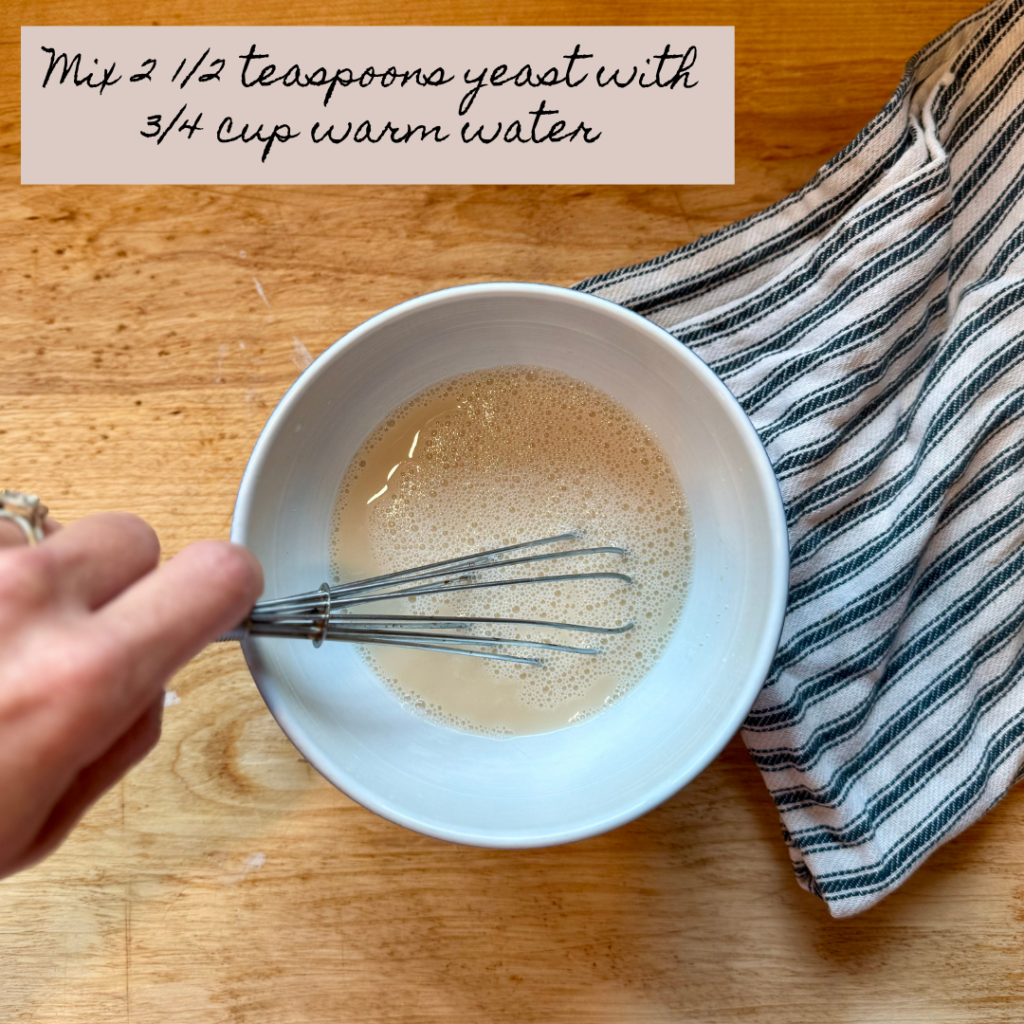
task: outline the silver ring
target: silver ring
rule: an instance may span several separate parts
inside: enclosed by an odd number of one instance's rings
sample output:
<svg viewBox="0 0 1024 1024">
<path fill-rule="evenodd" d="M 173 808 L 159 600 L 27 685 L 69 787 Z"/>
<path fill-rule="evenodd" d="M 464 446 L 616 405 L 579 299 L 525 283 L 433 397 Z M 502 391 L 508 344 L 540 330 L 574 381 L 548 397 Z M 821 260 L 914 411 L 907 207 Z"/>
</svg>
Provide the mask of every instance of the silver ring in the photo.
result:
<svg viewBox="0 0 1024 1024">
<path fill-rule="evenodd" d="M 0 518 L 8 519 L 16 523 L 24 532 L 29 545 L 34 546 L 45 538 L 43 523 L 48 513 L 48 508 L 41 503 L 37 495 L 5 489 L 0 494 Z"/>
</svg>

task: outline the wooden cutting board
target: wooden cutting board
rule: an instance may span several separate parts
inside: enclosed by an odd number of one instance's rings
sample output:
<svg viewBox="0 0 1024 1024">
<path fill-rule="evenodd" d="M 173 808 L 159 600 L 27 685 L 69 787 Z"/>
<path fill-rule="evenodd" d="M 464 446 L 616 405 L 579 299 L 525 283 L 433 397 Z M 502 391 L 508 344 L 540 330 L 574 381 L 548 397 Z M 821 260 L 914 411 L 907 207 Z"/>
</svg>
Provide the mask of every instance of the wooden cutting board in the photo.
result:
<svg viewBox="0 0 1024 1024">
<path fill-rule="evenodd" d="M 92 3 L 6 3 L 0 16 L 0 321 L 0 483 L 38 491 L 62 521 L 112 507 L 134 510 L 156 525 L 168 555 L 201 536 L 226 536 L 236 487 L 251 446 L 271 409 L 307 361 L 367 316 L 425 290 L 480 280 L 519 279 L 563 284 L 663 252 L 763 207 L 800 186 L 883 106 L 912 53 L 976 6 L 973 0 L 721 2 L 518 0 L 501 5 L 460 0 L 359 3 L 103 0 Z M 0 884 L 0 1022 L 347 1024 L 354 1022 L 544 1024 L 1015 1022 L 1024 1017 L 1024 795 L 1017 791 L 976 827 L 940 851 L 898 893 L 861 918 L 839 923 L 795 884 L 768 793 L 738 740 L 686 790 L 641 820 L 603 837 L 556 849 L 508 853 L 452 846 L 404 831 L 366 812 L 326 784 L 285 739 L 259 698 L 236 647 L 210 648 L 175 678 L 161 743 L 153 755 L 92 810 L 70 841 L 46 863 Z M 19 24 L 176 24 L 733 24 L 737 44 L 736 185 L 715 187 L 23 187 L 19 185 Z"/>
</svg>

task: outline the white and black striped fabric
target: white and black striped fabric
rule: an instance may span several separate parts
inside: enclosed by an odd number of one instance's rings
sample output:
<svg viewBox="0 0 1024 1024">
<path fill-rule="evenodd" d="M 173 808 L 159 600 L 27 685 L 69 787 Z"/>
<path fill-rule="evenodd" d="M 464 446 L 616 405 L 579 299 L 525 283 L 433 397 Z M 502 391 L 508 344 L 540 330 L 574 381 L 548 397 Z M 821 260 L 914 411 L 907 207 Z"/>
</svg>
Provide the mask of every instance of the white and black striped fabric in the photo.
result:
<svg viewBox="0 0 1024 1024">
<path fill-rule="evenodd" d="M 913 57 L 896 92 L 882 112 L 802 190 L 762 212 L 655 260 L 588 279 L 576 287 L 628 306 L 660 324 L 704 359 L 730 387 L 756 426 L 778 476 L 788 514 L 792 559 L 788 615 L 772 670 L 744 727 L 744 738 L 778 806 L 798 879 L 841 917 L 863 911 L 899 885 L 934 849 L 978 819 L 1002 797 L 1024 770 L 1024 54 L 1024 0 L 996 0 Z"/>
</svg>

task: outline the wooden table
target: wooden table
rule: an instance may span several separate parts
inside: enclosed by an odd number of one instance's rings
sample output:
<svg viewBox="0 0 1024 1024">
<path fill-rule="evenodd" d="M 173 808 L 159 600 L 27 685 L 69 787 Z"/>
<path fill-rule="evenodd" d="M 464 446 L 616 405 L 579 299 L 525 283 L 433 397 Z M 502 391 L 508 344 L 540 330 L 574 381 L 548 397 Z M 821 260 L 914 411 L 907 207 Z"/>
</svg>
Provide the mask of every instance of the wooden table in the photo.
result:
<svg viewBox="0 0 1024 1024">
<path fill-rule="evenodd" d="M 799 186 L 883 106 L 911 53 L 975 7 L 975 0 L 714 2 L 519 0 L 504 6 L 467 0 L 335 5 L 104 0 L 90 6 L 59 0 L 35 5 L 6 3 L 0 39 L 0 265 L 2 272 L 0 482 L 39 491 L 62 521 L 110 507 L 131 509 L 153 521 L 169 554 L 202 535 L 226 536 L 239 475 L 266 416 L 299 371 L 302 345 L 314 355 L 366 317 L 416 293 L 475 280 L 522 279 L 563 284 L 664 251 L 764 206 Z M 40 867 L 0 884 L 0 1021 L 345 1024 L 352 1022 L 666 1022 L 783 1024 L 1020 1021 L 1024 1012 L 1024 796 L 1016 791 L 983 822 L 939 852 L 898 893 L 861 918 L 838 923 L 793 881 L 774 809 L 739 740 L 694 783 L 647 817 L 606 836 L 558 849 L 509 853 L 452 846 L 404 831 L 361 809 L 324 782 L 287 741 L 260 700 L 236 647 L 210 648 L 176 678 L 159 749 L 96 807 L 61 851 Z M 19 185 L 19 24 L 549 23 L 735 24 L 737 47 L 737 185 L 728 187 L 163 187 L 23 187 Z"/>
</svg>

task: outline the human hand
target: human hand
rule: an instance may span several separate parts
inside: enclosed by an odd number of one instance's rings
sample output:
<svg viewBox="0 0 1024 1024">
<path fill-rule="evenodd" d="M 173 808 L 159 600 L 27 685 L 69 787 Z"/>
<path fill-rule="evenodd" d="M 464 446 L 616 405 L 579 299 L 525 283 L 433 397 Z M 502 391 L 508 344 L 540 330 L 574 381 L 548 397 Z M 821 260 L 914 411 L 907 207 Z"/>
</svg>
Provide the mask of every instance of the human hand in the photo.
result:
<svg viewBox="0 0 1024 1024">
<path fill-rule="evenodd" d="M 0 521 L 0 877 L 36 862 L 59 845 L 89 806 L 150 751 L 159 738 L 166 679 L 211 641 L 243 619 L 263 589 L 262 572 L 257 559 L 241 546 L 211 540 L 195 543 L 158 568 L 159 541 L 143 520 L 120 512 L 89 516 L 61 530 L 45 520 L 47 539 L 31 548 L 15 523 Z"/>
</svg>

